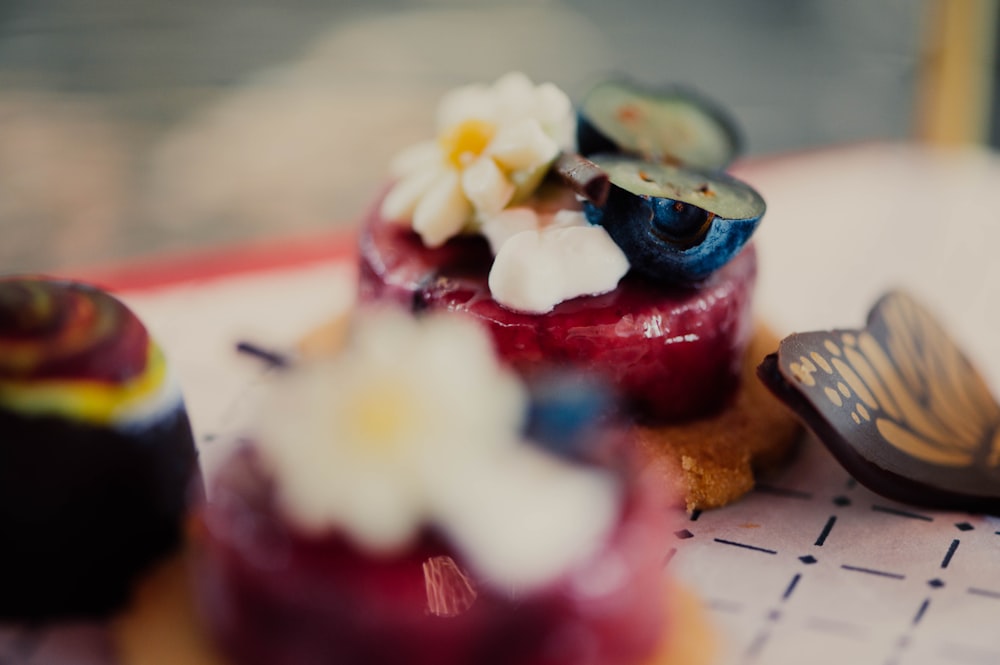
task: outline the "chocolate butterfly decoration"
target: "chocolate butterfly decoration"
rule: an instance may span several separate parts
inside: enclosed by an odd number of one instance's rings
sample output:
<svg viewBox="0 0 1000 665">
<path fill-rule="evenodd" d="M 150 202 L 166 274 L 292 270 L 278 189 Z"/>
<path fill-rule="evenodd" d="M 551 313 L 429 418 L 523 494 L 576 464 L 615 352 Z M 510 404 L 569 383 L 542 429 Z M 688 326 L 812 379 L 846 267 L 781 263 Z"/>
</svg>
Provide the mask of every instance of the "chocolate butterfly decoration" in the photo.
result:
<svg viewBox="0 0 1000 665">
<path fill-rule="evenodd" d="M 904 292 L 892 292 L 882 297 L 871 310 L 865 329 L 793 334 L 782 341 L 777 352 L 766 357 L 758 369 L 758 376 L 776 396 L 792 408 L 850 473 L 872 490 L 887 497 L 919 506 L 1000 513 L 1000 408 L 981 376 L 932 315 Z"/>
</svg>

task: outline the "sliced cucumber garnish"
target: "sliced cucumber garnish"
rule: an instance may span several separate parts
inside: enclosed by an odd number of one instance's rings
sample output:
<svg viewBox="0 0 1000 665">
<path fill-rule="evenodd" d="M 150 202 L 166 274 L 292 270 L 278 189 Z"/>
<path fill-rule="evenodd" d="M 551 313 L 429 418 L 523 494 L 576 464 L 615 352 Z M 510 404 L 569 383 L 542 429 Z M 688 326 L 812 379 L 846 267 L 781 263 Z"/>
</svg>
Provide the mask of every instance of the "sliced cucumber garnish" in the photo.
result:
<svg viewBox="0 0 1000 665">
<path fill-rule="evenodd" d="M 624 81 L 608 81 L 598 85 L 587 94 L 580 105 L 577 134 L 578 150 L 585 156 L 600 153 L 625 153 L 651 161 L 680 164 L 711 170 L 721 170 L 739 153 L 740 141 L 735 124 L 721 108 L 692 90 L 678 87 L 658 90 L 646 89 Z"/>
<path fill-rule="evenodd" d="M 633 269 L 658 281 L 683 283 L 700 281 L 734 257 L 751 236 L 766 209 L 765 202 L 753 188 L 727 175 L 615 155 L 592 155 L 591 161 L 608 174 L 611 184 L 607 199 L 603 207 L 590 202 L 583 203 L 588 220 L 605 228 L 629 259 Z"/>
</svg>

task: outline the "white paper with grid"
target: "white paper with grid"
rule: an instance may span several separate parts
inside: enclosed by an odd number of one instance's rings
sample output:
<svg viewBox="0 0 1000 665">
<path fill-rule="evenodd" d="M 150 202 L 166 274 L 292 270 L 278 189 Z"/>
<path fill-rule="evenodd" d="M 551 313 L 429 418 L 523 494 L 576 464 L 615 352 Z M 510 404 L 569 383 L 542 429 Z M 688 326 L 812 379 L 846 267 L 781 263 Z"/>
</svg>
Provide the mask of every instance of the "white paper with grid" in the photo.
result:
<svg viewBox="0 0 1000 665">
<path fill-rule="evenodd" d="M 770 665 L 809 663 L 1000 663 L 1000 633 L 992 629 L 1000 615 L 1000 519 L 961 513 L 921 510 L 886 500 L 856 484 L 817 441 L 807 436 L 793 464 L 763 481 L 746 499 L 724 509 L 695 514 L 675 532 L 675 550 L 669 553 L 668 571 L 698 589 L 722 635 L 726 663 L 766 663 Z"/>
</svg>

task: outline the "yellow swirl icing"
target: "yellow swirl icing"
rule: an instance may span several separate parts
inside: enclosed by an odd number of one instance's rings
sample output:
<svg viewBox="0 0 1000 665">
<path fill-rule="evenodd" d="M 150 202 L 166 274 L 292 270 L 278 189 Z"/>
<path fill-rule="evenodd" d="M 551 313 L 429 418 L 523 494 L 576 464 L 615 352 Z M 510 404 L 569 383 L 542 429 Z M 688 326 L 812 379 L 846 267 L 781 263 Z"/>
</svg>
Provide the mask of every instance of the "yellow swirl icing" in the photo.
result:
<svg viewBox="0 0 1000 665">
<path fill-rule="evenodd" d="M 167 380 L 167 365 L 161 350 L 151 342 L 148 347 L 146 367 L 142 373 L 125 382 L 114 384 L 103 381 L 58 379 L 46 380 L 20 380 L 12 379 L 0 380 L 0 406 L 25 415 L 41 416 L 46 415 L 58 415 L 71 418 L 90 425 L 105 426 L 117 424 L 127 415 L 156 400 Z"/>
</svg>

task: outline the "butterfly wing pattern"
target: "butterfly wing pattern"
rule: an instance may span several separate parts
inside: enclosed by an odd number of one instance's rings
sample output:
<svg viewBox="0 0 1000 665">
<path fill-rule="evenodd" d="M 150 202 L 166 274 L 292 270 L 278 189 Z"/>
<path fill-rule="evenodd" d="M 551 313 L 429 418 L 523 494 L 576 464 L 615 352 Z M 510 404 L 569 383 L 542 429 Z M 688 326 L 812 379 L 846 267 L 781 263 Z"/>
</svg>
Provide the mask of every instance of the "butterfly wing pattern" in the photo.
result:
<svg viewBox="0 0 1000 665">
<path fill-rule="evenodd" d="M 890 292 L 879 300 L 869 314 L 867 326 L 860 330 L 842 330 L 793 334 L 782 341 L 777 352 L 766 357 L 757 372 L 767 386 L 799 415 L 834 455 L 860 482 L 884 496 L 916 505 L 1000 513 L 1000 408 L 979 373 L 930 313 L 904 292 Z"/>
</svg>

